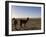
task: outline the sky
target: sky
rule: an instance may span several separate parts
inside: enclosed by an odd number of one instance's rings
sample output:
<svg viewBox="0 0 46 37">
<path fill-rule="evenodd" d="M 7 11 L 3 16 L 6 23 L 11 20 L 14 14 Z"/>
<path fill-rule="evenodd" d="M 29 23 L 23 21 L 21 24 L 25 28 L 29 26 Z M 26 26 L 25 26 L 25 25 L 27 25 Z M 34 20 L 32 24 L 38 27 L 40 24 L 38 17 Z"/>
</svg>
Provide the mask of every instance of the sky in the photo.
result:
<svg viewBox="0 0 46 37">
<path fill-rule="evenodd" d="M 21 17 L 28 17 L 33 18 L 37 18 L 41 17 L 41 7 L 37 7 L 29 6 L 20 6 L 12 5 L 11 7 L 12 17 L 18 18 Z"/>
</svg>

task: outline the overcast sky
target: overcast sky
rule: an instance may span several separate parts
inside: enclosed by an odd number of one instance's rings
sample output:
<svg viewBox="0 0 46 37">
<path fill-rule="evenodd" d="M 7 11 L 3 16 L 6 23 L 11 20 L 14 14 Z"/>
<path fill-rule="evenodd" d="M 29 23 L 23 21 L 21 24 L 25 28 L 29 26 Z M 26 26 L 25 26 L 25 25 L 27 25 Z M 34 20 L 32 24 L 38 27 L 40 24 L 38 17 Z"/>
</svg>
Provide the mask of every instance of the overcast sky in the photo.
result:
<svg viewBox="0 0 46 37">
<path fill-rule="evenodd" d="M 27 6 L 18 6 L 12 5 L 11 7 L 12 17 L 17 17 L 15 18 L 20 17 L 27 17 L 36 18 L 41 17 L 41 7 L 37 7 Z"/>
</svg>

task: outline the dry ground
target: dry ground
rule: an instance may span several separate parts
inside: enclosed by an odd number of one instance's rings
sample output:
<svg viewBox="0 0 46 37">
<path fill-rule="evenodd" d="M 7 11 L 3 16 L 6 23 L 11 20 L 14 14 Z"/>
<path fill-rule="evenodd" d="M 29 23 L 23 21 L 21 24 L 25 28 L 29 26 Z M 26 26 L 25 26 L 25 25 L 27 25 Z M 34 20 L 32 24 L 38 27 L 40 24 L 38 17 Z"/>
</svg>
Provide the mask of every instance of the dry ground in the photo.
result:
<svg viewBox="0 0 46 37">
<path fill-rule="evenodd" d="M 16 26 L 14 25 L 12 25 L 12 31 L 17 31 L 28 30 L 40 30 L 41 28 L 41 18 L 33 18 L 35 19 L 31 18 L 30 18 L 26 24 L 25 23 L 25 27 L 24 24 L 22 24 L 23 28 L 21 28 L 20 23 L 20 18 L 15 20 L 19 21 L 18 22 Z M 23 18 L 23 19 L 27 20 L 24 18 Z M 19 30 L 16 30 L 17 29 Z"/>
</svg>

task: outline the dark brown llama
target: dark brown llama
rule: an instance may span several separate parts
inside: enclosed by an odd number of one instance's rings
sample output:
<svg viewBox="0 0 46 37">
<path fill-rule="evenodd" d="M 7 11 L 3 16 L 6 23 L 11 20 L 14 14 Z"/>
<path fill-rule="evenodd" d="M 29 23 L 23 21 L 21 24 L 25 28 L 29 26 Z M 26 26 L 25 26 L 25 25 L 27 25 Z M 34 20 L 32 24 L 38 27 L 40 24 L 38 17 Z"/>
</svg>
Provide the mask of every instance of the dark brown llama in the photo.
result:
<svg viewBox="0 0 46 37">
<path fill-rule="evenodd" d="M 16 30 L 18 30 L 16 27 L 18 22 L 17 21 L 14 17 L 12 20 L 12 25 L 14 25 Z"/>
<path fill-rule="evenodd" d="M 27 20 L 24 20 L 20 19 L 20 24 L 21 28 L 23 28 L 23 24 L 22 26 L 23 23 L 25 25 L 29 19 L 28 17 Z"/>
<path fill-rule="evenodd" d="M 17 23 L 17 21 L 14 17 L 12 20 L 12 24 L 16 25 Z"/>
</svg>

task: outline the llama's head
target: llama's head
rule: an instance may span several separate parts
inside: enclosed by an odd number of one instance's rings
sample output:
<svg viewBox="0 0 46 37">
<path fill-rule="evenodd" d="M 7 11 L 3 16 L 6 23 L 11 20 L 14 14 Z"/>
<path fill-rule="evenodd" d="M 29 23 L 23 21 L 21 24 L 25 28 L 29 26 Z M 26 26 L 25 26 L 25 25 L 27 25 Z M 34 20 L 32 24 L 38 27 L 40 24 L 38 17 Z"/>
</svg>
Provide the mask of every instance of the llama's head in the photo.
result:
<svg viewBox="0 0 46 37">
<path fill-rule="evenodd" d="M 12 24 L 16 25 L 17 24 L 17 20 L 14 18 L 12 18 Z"/>
<path fill-rule="evenodd" d="M 12 24 L 14 24 L 15 18 L 12 18 Z"/>
<path fill-rule="evenodd" d="M 26 19 L 29 20 L 29 17 Z"/>
<path fill-rule="evenodd" d="M 12 20 L 15 20 L 15 18 L 12 18 Z"/>
</svg>

